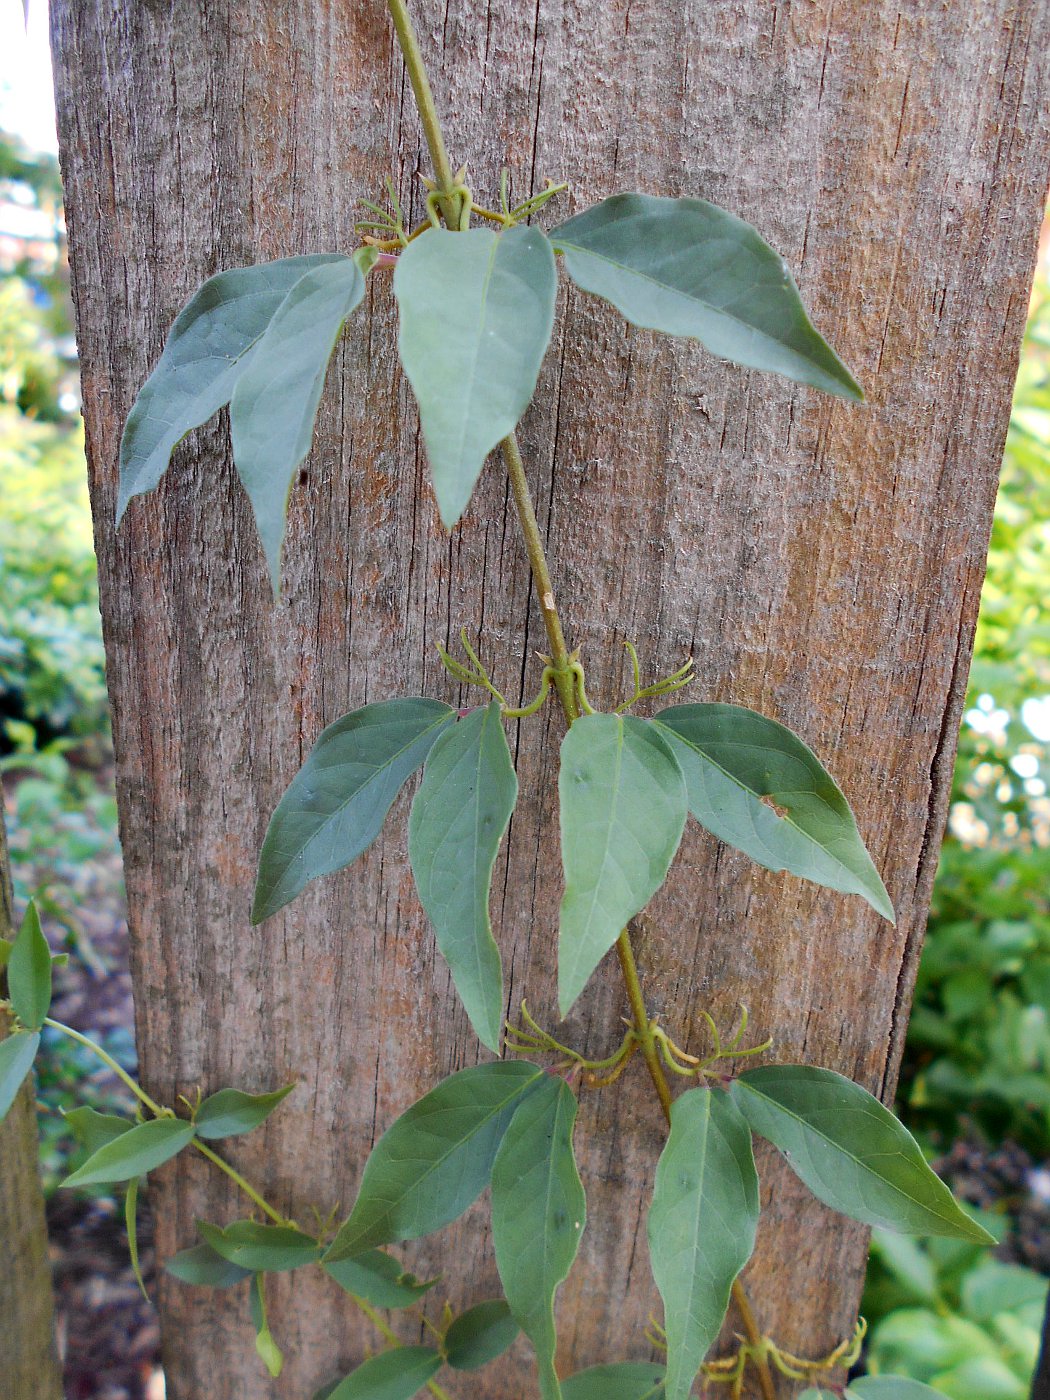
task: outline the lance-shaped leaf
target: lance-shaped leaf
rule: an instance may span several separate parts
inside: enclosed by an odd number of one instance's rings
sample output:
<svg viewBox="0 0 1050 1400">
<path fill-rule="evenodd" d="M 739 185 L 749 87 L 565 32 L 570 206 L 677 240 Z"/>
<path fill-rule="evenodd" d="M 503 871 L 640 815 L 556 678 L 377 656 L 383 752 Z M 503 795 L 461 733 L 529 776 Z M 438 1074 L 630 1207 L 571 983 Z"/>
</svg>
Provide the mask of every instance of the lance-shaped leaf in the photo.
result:
<svg viewBox="0 0 1050 1400">
<path fill-rule="evenodd" d="M 83 1165 L 60 1183 L 64 1188 L 120 1182 L 146 1174 L 176 1155 L 191 1141 L 194 1135 L 194 1124 L 178 1118 L 164 1117 L 141 1123 L 98 1148 Z"/>
<path fill-rule="evenodd" d="M 236 470 L 251 502 L 258 531 L 266 555 L 275 592 L 279 585 L 280 560 L 290 489 L 297 468 L 310 449 L 327 367 L 344 323 L 365 296 L 365 279 L 355 258 L 347 257 L 311 269 L 295 283 L 275 312 L 236 385 L 230 403 L 231 439 Z"/>
<path fill-rule="evenodd" d="M 562 1016 L 566 1015 L 604 954 L 612 947 L 628 920 L 641 911 L 662 884 L 680 841 L 687 812 L 685 784 L 677 760 L 660 733 L 648 722 L 629 716 L 594 714 L 576 720 L 562 742 L 559 779 L 561 842 L 566 884 L 560 915 L 559 956 L 559 999 Z"/>
<path fill-rule="evenodd" d="M 395 1346 L 370 1358 L 332 1389 L 325 1392 L 326 1400 L 409 1400 L 420 1391 L 443 1364 L 441 1356 L 430 1348 L 419 1346 Z"/>
<path fill-rule="evenodd" d="M 442 521 L 450 530 L 465 510 L 487 454 L 512 431 L 533 396 L 541 362 L 552 332 L 557 280 L 552 249 L 546 237 L 536 229 L 518 227 L 499 233 L 478 227 L 465 232 L 431 231 L 410 243 L 399 258 L 392 285 L 400 308 L 399 351 L 416 397 Z"/>
<path fill-rule="evenodd" d="M 106 1144 L 123 1135 L 136 1126 L 133 1120 L 123 1118 L 116 1115 L 102 1114 L 87 1106 L 83 1106 L 64 1113 L 64 1120 L 69 1126 L 79 1142 L 89 1153 L 93 1153 Z"/>
<path fill-rule="evenodd" d="M 18 1032 L 0 1041 L 0 1123 L 4 1119 L 32 1066 L 40 1041 L 39 1032 Z"/>
<path fill-rule="evenodd" d="M 506 1128 L 519 1104 L 545 1077 L 541 1069 L 523 1060 L 474 1066 L 449 1076 L 397 1119 L 375 1145 L 365 1166 L 357 1201 L 325 1256 L 325 1264 L 353 1256 L 379 1245 L 416 1238 L 441 1228 L 464 1212 L 489 1183 L 492 1165 Z"/>
<path fill-rule="evenodd" d="M 866 850 L 845 797 L 809 748 L 785 726 L 743 707 L 713 703 L 675 706 L 658 713 L 653 722 L 672 746 L 685 776 L 690 811 L 704 827 L 769 870 L 784 870 L 840 892 L 859 894 L 892 923 L 895 915 L 888 894 Z"/>
<path fill-rule="evenodd" d="M 279 260 L 217 274 L 200 287 L 174 322 L 158 364 L 137 397 L 126 424 L 120 448 L 120 480 L 117 511 L 118 523 L 131 497 L 153 490 L 164 473 L 174 446 L 193 428 L 202 424 L 229 402 L 238 381 L 249 365 L 254 348 L 291 287 L 311 269 L 325 263 L 344 261 L 340 255 L 316 255 Z"/>
<path fill-rule="evenodd" d="M 569 275 L 584 290 L 605 298 L 634 324 L 701 341 L 712 353 L 745 366 L 774 372 L 841 397 L 862 401 L 864 393 L 843 363 L 811 325 L 787 265 L 752 226 L 719 207 L 699 199 L 620 194 L 590 208 L 550 232 L 551 242 L 564 254 Z"/>
<path fill-rule="evenodd" d="M 293 1084 L 272 1092 L 254 1095 L 234 1089 L 220 1090 L 205 1099 L 196 1113 L 194 1121 L 198 1136 L 208 1139 L 218 1139 L 245 1134 L 260 1126 L 295 1086 Z"/>
<path fill-rule="evenodd" d="M 316 1240 L 294 1227 L 259 1223 L 249 1220 L 240 1220 L 222 1229 L 202 1220 L 197 1222 L 201 1236 L 214 1251 L 229 1262 L 254 1272 L 279 1272 L 294 1269 L 316 1261 L 321 1256 L 321 1247 Z"/>
<path fill-rule="evenodd" d="M 362 1254 L 323 1264 L 325 1271 L 350 1294 L 375 1306 L 387 1309 L 398 1309 L 412 1306 L 438 1282 L 438 1278 L 422 1282 L 406 1271 L 399 1260 L 380 1250 L 368 1250 Z"/>
<path fill-rule="evenodd" d="M 206 1242 L 179 1252 L 167 1261 L 165 1270 L 181 1281 L 191 1285 L 221 1288 L 230 1287 L 250 1276 L 252 1271 L 232 1263 L 214 1250 Z"/>
<path fill-rule="evenodd" d="M 439 736 L 428 757 L 422 782 L 412 805 L 409 824 L 409 855 L 419 897 L 435 929 L 438 943 L 478 1037 L 491 1051 L 498 1051 L 503 1015 L 502 961 L 490 927 L 489 896 L 493 866 L 516 800 L 518 785 L 501 720 L 499 703 L 475 710 Z"/>
<path fill-rule="evenodd" d="M 492 1171 L 492 1226 L 495 1255 L 506 1298 L 515 1319 L 535 1346 L 542 1400 L 560 1400 L 561 1391 L 554 1363 L 556 1336 L 553 1307 L 555 1292 L 568 1274 L 575 1259 L 585 1223 L 586 1201 L 574 1158 L 572 1136 L 578 1102 L 566 1083 L 556 1077 L 548 1077 L 518 1108 L 503 1138 Z"/>
<path fill-rule="evenodd" d="M 776 1145 L 808 1188 L 826 1205 L 864 1223 L 909 1234 L 952 1236 L 987 1244 L 995 1240 L 960 1208 L 946 1185 L 934 1174 L 910 1132 L 876 1099 L 857 1084 L 832 1071 L 803 1065 L 763 1066 L 743 1074 L 730 1086 L 732 1096 L 754 1131 Z"/>
<path fill-rule="evenodd" d="M 18 934 L 11 948 L 7 969 L 8 987 L 11 1005 L 17 1017 L 28 1030 L 39 1030 L 48 1012 L 52 993 L 52 960 L 49 946 L 42 931 L 35 903 L 30 900 Z"/>
<path fill-rule="evenodd" d="M 513 1343 L 519 1332 L 519 1327 L 505 1299 L 498 1299 L 481 1302 L 455 1318 L 449 1326 L 444 1337 L 444 1354 L 448 1365 L 455 1369 L 469 1371 L 481 1369 L 502 1354 Z"/>
<path fill-rule="evenodd" d="M 648 1363 L 616 1363 L 592 1367 L 576 1374 L 562 1383 L 563 1400 L 664 1400 L 664 1367 Z"/>
<path fill-rule="evenodd" d="M 419 697 L 372 703 L 337 720 L 323 731 L 273 813 L 263 844 L 251 918 L 257 924 L 283 907 L 311 880 L 350 865 L 376 839 L 392 803 L 406 780 L 422 765 L 438 735 L 455 719 L 455 710 L 440 702 Z"/>
<path fill-rule="evenodd" d="M 686 1400 L 705 1355 L 718 1336 L 727 1309 L 732 1284 L 753 1252 L 759 1209 L 759 1194 L 749 1127 L 724 1091 L 699 1088 L 684 1093 L 673 1105 L 670 1133 L 658 1164 L 647 1226 L 653 1274 L 664 1304 L 664 1325 L 667 1337 L 666 1400 Z"/>
</svg>

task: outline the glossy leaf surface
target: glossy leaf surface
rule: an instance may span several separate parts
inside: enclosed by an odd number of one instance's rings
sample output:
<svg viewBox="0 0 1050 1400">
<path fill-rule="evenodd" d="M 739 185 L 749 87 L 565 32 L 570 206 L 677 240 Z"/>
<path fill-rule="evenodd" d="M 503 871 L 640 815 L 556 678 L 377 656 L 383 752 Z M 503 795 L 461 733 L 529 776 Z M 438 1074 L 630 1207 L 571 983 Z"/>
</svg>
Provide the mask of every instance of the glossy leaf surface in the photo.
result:
<svg viewBox="0 0 1050 1400">
<path fill-rule="evenodd" d="M 163 1117 L 138 1124 L 97 1149 L 82 1166 L 60 1183 L 64 1187 L 120 1182 L 143 1175 L 161 1165 L 187 1146 L 194 1136 L 193 1124 L 177 1118 Z"/>
<path fill-rule="evenodd" d="M 118 523 L 131 498 L 154 489 L 163 474 L 175 445 L 193 428 L 202 424 L 230 401 L 238 381 L 250 364 L 252 352 L 291 287 L 313 267 L 342 260 L 339 255 L 319 255 L 284 259 L 223 272 L 205 281 L 174 321 L 159 362 L 138 396 L 126 423 L 120 448 L 120 480 L 117 511 Z"/>
<path fill-rule="evenodd" d="M 576 1374 L 562 1383 L 563 1400 L 664 1400 L 664 1367 L 648 1363 L 617 1363 L 592 1367 Z"/>
<path fill-rule="evenodd" d="M 422 781 L 412 805 L 409 824 L 409 857 L 421 901 L 435 929 L 438 944 L 478 1037 L 492 1052 L 498 1051 L 503 1017 L 503 982 L 501 957 L 490 928 L 489 897 L 493 866 L 516 801 L 518 785 L 501 720 L 499 703 L 477 709 L 441 734 L 430 751 Z"/>
<path fill-rule="evenodd" d="M 748 1125 L 724 1091 L 696 1088 L 681 1095 L 673 1104 L 670 1134 L 658 1163 L 648 1222 L 648 1236 L 653 1275 L 663 1300 L 667 1348 L 666 1392 L 668 1400 L 686 1400 L 706 1353 L 718 1336 L 728 1305 L 732 1283 L 753 1253 L 759 1210 L 759 1191 Z"/>
<path fill-rule="evenodd" d="M 573 724 L 562 742 L 559 778 L 561 840 L 565 882 L 559 933 L 559 998 L 561 1014 L 566 1016 L 602 957 L 612 947 L 626 923 L 643 908 L 662 885 L 681 838 L 687 811 L 686 789 L 679 764 L 659 732 L 648 722 L 629 716 L 587 714 Z"/>
<path fill-rule="evenodd" d="M 0 1122 L 6 1116 L 23 1082 L 30 1071 L 40 1042 L 39 1032 L 18 1032 L 0 1041 Z"/>
<path fill-rule="evenodd" d="M 454 1319 L 445 1335 L 444 1348 L 447 1364 L 455 1369 L 469 1371 L 481 1369 L 502 1354 L 513 1343 L 519 1332 L 519 1326 L 503 1298 L 479 1303 Z"/>
<path fill-rule="evenodd" d="M 365 279 L 354 257 L 345 257 L 310 269 L 293 285 L 267 325 L 229 402 L 233 454 L 238 475 L 249 497 L 276 593 L 289 494 L 297 468 L 309 451 L 328 364 L 345 321 L 365 296 Z"/>
<path fill-rule="evenodd" d="M 994 1244 L 992 1238 L 957 1205 L 948 1188 L 932 1171 L 911 1134 L 880 1102 L 860 1086 L 831 1071 L 807 1066 L 765 1066 L 746 1072 L 733 1082 L 730 1093 L 754 1131 L 776 1145 L 808 1188 L 826 1205 L 864 1223 L 910 1234 L 945 1235 Z"/>
<path fill-rule="evenodd" d="M 522 1100 L 545 1077 L 541 1069 L 525 1061 L 507 1061 L 472 1067 L 448 1077 L 399 1117 L 377 1142 L 365 1166 L 357 1201 L 325 1257 L 326 1264 L 358 1254 L 379 1245 L 416 1238 L 441 1228 L 462 1214 L 489 1183 L 496 1152 L 511 1119 Z"/>
<path fill-rule="evenodd" d="M 178 1252 L 165 1265 L 166 1270 L 182 1282 L 193 1285 L 220 1288 L 230 1287 L 248 1277 L 252 1271 L 230 1262 L 215 1251 L 206 1243 Z"/>
<path fill-rule="evenodd" d="M 479 227 L 461 233 L 434 229 L 410 243 L 399 258 L 392 285 L 400 308 L 399 351 L 417 400 L 441 518 L 450 530 L 464 512 L 487 455 L 512 431 L 531 400 L 553 325 L 556 277 L 552 246 L 540 231 L 521 226 L 499 233 Z"/>
<path fill-rule="evenodd" d="M 567 270 L 578 286 L 611 302 L 631 323 L 675 335 L 696 338 L 715 354 L 741 365 L 776 372 L 839 397 L 861 400 L 864 394 L 852 375 L 810 323 L 787 265 L 750 225 L 720 207 L 696 198 L 665 198 L 629 193 L 613 196 L 550 231 L 551 241 L 565 256 Z"/>
<path fill-rule="evenodd" d="M 442 1358 L 432 1349 L 420 1346 L 398 1346 L 373 1356 L 340 1382 L 328 1395 L 328 1400 L 410 1400 L 442 1366 Z"/>
<path fill-rule="evenodd" d="M 653 722 L 672 746 L 685 776 L 690 811 L 704 827 L 769 870 L 788 872 L 837 891 L 860 895 L 892 923 L 895 915 L 887 893 L 858 832 L 857 825 L 844 796 L 811 750 L 786 727 L 744 707 L 722 704 L 693 704 L 672 707 L 659 713 Z"/>
<path fill-rule="evenodd" d="M 134 1121 L 116 1115 L 102 1114 L 86 1105 L 64 1113 L 64 1121 L 71 1128 L 79 1143 L 91 1153 L 131 1130 L 135 1125 Z"/>
<path fill-rule="evenodd" d="M 543 1081 L 519 1107 L 506 1131 L 492 1170 L 492 1232 L 497 1265 L 511 1312 L 535 1347 L 542 1400 L 559 1400 L 561 1392 L 554 1364 L 556 1337 L 553 1307 L 556 1290 L 568 1275 L 578 1251 L 586 1216 L 586 1200 L 574 1158 L 572 1139 L 578 1101 L 562 1079 L 546 1075 Z"/>
<path fill-rule="evenodd" d="M 207 1139 L 219 1139 L 248 1133 L 261 1125 L 295 1086 L 289 1085 L 279 1090 L 257 1095 L 250 1094 L 234 1089 L 221 1090 L 205 1099 L 198 1110 L 194 1120 L 198 1136 Z"/>
<path fill-rule="evenodd" d="M 324 1264 L 325 1271 L 350 1294 L 363 1299 L 374 1306 L 389 1309 L 398 1309 L 412 1306 L 438 1282 L 437 1278 L 422 1283 L 405 1271 L 400 1261 L 381 1250 L 369 1250 L 361 1254 Z"/>
<path fill-rule="evenodd" d="M 48 1013 L 52 992 L 52 960 L 49 946 L 42 931 L 35 903 L 30 900 L 18 934 L 11 947 L 7 969 L 7 977 L 10 1002 L 16 1016 L 27 1029 L 34 1031 L 39 1029 Z"/>
<path fill-rule="evenodd" d="M 403 784 L 422 765 L 438 735 L 455 719 L 455 711 L 438 701 L 412 698 L 382 701 L 362 707 L 326 727 L 275 810 L 263 843 L 251 919 L 257 924 L 283 907 L 311 880 L 343 868 L 359 857 L 377 837 L 388 812 Z"/>
<path fill-rule="evenodd" d="M 264 1224 L 242 1219 L 223 1228 L 198 1220 L 198 1228 L 204 1240 L 218 1254 L 229 1262 L 254 1272 L 279 1272 L 297 1268 L 318 1260 L 321 1254 L 321 1246 L 311 1237 L 293 1227 Z"/>
</svg>

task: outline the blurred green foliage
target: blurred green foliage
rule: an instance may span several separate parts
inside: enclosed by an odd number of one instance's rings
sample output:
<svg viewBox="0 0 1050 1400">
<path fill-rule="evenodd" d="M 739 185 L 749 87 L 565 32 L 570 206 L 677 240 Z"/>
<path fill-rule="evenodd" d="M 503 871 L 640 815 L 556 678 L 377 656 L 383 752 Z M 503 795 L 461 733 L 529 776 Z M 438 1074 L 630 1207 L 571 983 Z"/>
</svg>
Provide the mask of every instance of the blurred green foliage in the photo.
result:
<svg viewBox="0 0 1050 1400">
<path fill-rule="evenodd" d="M 1034 1271 L 990 1257 L 987 1249 L 958 1241 L 936 1238 L 922 1241 L 877 1230 L 873 1235 L 871 1262 L 865 1300 L 866 1311 L 876 1320 L 869 1334 L 866 1361 L 872 1373 L 897 1374 L 927 1383 L 951 1400 L 1026 1400 L 1037 1357 L 1048 1281 Z M 980 1212 L 981 1222 L 995 1234 L 1003 1234 L 1003 1220 Z"/>
</svg>

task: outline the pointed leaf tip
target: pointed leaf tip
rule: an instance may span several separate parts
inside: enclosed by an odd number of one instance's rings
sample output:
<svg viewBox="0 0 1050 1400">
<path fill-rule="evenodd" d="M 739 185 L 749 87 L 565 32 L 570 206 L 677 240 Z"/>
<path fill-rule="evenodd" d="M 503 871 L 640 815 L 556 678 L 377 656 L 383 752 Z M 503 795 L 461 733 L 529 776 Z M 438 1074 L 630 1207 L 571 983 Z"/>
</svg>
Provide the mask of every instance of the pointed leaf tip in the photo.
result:
<svg viewBox="0 0 1050 1400">
<path fill-rule="evenodd" d="M 344 259 L 339 254 L 288 258 L 220 273 L 204 282 L 175 319 L 158 363 L 136 399 L 125 425 L 120 448 L 120 472 L 116 518 L 118 525 L 131 499 L 154 489 L 164 473 L 175 445 L 192 429 L 199 426 L 229 402 L 239 380 L 250 363 L 252 351 L 291 287 L 311 268 Z"/>
<path fill-rule="evenodd" d="M 269 321 L 233 391 L 230 403 L 231 437 L 235 467 L 252 504 L 256 525 L 268 561 L 275 597 L 279 591 L 280 564 L 289 497 L 294 476 L 309 451 L 328 364 L 345 321 L 365 297 L 365 282 L 359 262 L 348 256 L 310 269 L 293 284 Z"/>
<path fill-rule="evenodd" d="M 608 952 L 629 920 L 639 913 L 662 885 L 679 844 L 687 813 L 686 789 L 678 760 L 653 725 L 634 717 L 594 713 L 575 721 L 562 742 L 559 776 L 560 824 L 565 886 L 560 915 L 559 950 L 559 1000 L 562 1016 L 568 1013 L 603 956 Z"/>
<path fill-rule="evenodd" d="M 27 1029 L 35 1031 L 40 1028 L 49 1010 L 52 994 L 52 961 L 50 949 L 42 930 L 35 903 L 30 900 L 20 930 L 11 947 L 7 967 L 7 978 L 11 1006 L 19 1020 Z"/>
<path fill-rule="evenodd" d="M 435 929 L 438 944 L 478 1037 L 492 1052 L 498 1052 L 503 1020 L 503 979 L 500 953 L 492 933 L 489 904 L 492 871 L 517 798 L 518 785 L 501 720 L 500 705 L 497 701 L 475 710 L 440 734 L 427 759 L 423 779 L 412 805 L 409 823 L 409 858 L 420 899 Z"/>
<path fill-rule="evenodd" d="M 908 1234 L 950 1236 L 985 1244 L 995 1243 L 991 1236 L 958 1205 L 947 1186 L 932 1171 L 914 1138 L 889 1110 L 861 1086 L 832 1071 L 804 1065 L 771 1065 L 744 1072 L 733 1083 L 729 1092 L 753 1130 L 777 1147 L 806 1186 L 826 1205 L 864 1223 Z"/>
<path fill-rule="evenodd" d="M 863 401 L 863 390 L 838 356 L 811 325 L 787 265 L 750 225 L 720 207 L 696 198 L 670 198 L 624 193 L 605 200 L 550 231 L 551 242 L 564 254 L 568 273 L 581 288 L 612 303 L 632 323 L 670 334 L 697 339 L 716 355 L 745 366 L 771 371 L 845 399 Z"/>
<path fill-rule="evenodd" d="M 893 924 L 894 912 L 887 891 L 865 847 L 846 798 L 813 752 L 787 727 L 743 706 L 714 703 L 676 705 L 659 712 L 652 721 L 671 746 L 684 774 L 690 812 L 702 826 L 767 869 L 788 872 L 839 892 L 858 894 Z"/>
<path fill-rule="evenodd" d="M 487 455 L 513 430 L 530 402 L 553 327 L 557 279 L 551 245 L 540 230 L 520 226 L 501 233 L 479 227 L 463 232 L 434 230 L 411 242 L 399 257 L 392 285 L 400 310 L 399 353 L 416 397 L 442 523 L 451 530 L 466 508 Z"/>
</svg>

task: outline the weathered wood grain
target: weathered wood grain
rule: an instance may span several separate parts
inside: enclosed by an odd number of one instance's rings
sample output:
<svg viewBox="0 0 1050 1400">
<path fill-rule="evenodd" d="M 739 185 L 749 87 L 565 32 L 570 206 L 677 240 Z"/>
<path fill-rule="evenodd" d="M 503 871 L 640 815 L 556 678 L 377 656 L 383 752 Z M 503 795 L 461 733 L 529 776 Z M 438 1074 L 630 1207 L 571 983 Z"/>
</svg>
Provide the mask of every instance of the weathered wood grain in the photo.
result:
<svg viewBox="0 0 1050 1400">
<path fill-rule="evenodd" d="M 0 1274 L 0 1371 L 4 1395 L 13 1400 L 61 1400 L 61 1373 L 55 1348 L 53 1295 L 43 1198 L 38 1169 L 38 1142 L 32 1081 L 24 1085 L 0 1127 L 0 1239 L 3 1243 L 3 1267 Z M 9 860 L 3 813 L 0 807 L 0 938 L 14 938 Z M 0 1011 L 0 1040 L 9 1033 L 10 1023 L 7 1011 Z"/>
<path fill-rule="evenodd" d="M 655 673 L 697 656 L 696 696 L 745 702 L 793 726 L 824 756 L 846 790 L 900 913 L 894 930 L 863 905 L 763 872 L 694 830 L 644 927 L 638 948 L 651 1006 L 692 1046 L 700 1007 L 727 1021 L 746 1000 L 759 1037 L 775 1029 L 779 1055 L 836 1067 L 886 1095 L 892 1091 L 944 814 L 994 493 L 1047 176 L 1048 0 L 845 4 L 735 0 L 699 3 L 423 0 L 416 6 L 454 161 L 467 160 L 478 197 L 492 197 L 504 162 L 522 193 L 551 176 L 573 182 L 563 214 L 620 188 L 706 195 L 756 223 L 795 269 L 816 319 L 869 389 L 860 410 L 713 362 L 703 351 L 627 327 L 609 308 L 565 290 L 554 344 L 522 436 L 565 617 L 597 698 L 620 693 L 626 636 Z M 179 0 L 52 0 L 60 118 L 144 1073 L 152 1094 L 301 1083 L 265 1130 L 230 1153 L 288 1211 L 349 1204 L 372 1138 L 427 1085 L 479 1055 L 411 889 L 401 801 L 380 844 L 350 873 L 325 881 L 256 932 L 247 925 L 255 859 L 270 809 L 323 725 L 362 701 L 405 692 L 455 698 L 434 652 L 466 623 L 501 683 L 531 697 L 543 635 L 496 463 L 451 539 L 437 524 L 410 394 L 395 361 L 392 303 L 380 276 L 336 359 L 317 447 L 293 496 L 285 595 L 273 606 L 247 508 L 233 483 L 224 425 L 190 435 L 162 489 L 112 529 L 120 425 L 180 305 L 206 274 L 252 260 L 353 245 L 354 202 L 394 169 L 404 201 L 421 210 L 419 128 L 381 0 L 277 0 L 263 8 Z M 648 1353 L 641 1331 L 652 1305 L 642 1214 L 662 1129 L 641 1070 L 582 1103 L 579 1133 L 592 1222 L 561 1304 L 563 1366 Z M 246 1299 L 161 1284 L 170 1397 L 305 1396 L 375 1339 L 320 1277 L 305 1274 L 275 1282 L 272 1317 L 290 1363 L 271 1386 L 253 1358 Z M 762 1323 L 794 1353 L 822 1353 L 851 1327 L 864 1265 L 865 1233 L 824 1212 L 764 1156 L 766 1215 L 748 1282 Z M 557 843 L 553 807 L 558 722 L 553 713 L 514 736 L 522 790 L 494 903 L 514 1009 L 526 988 L 532 1009 L 552 1022 Z M 152 1183 L 161 1254 L 193 1241 L 195 1216 L 228 1220 L 244 1207 L 205 1164 L 187 1160 Z M 417 1271 L 444 1267 L 455 1306 L 493 1293 L 496 1279 L 481 1212 L 409 1254 Z M 624 999 L 610 958 L 565 1032 L 597 1055 L 616 1043 Z M 515 1400 L 532 1393 L 522 1344 L 504 1365 L 455 1385 L 455 1395 Z"/>
</svg>

